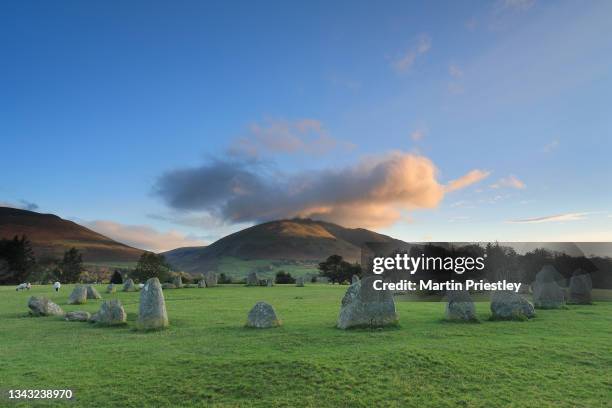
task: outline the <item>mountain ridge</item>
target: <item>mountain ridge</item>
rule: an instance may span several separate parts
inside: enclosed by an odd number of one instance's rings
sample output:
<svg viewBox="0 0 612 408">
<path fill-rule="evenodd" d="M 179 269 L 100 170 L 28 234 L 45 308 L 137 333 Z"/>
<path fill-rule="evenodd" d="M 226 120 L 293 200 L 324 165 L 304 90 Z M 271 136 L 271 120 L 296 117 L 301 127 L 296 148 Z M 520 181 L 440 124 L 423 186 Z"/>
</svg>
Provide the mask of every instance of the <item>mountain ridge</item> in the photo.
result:
<svg viewBox="0 0 612 408">
<path fill-rule="evenodd" d="M 124 244 L 107 237 L 70 220 L 66 220 L 54 214 L 47 214 L 8 207 L 0 207 L 0 238 L 11 239 L 15 236 L 25 235 L 30 241 L 37 259 L 47 258 L 45 257 L 61 258 L 65 250 L 75 247 L 81 251 L 85 262 L 136 262 L 144 251 Z"/>
<path fill-rule="evenodd" d="M 205 247 L 191 247 L 177 248 L 163 253 L 170 264 L 177 269 L 193 273 L 215 269 L 220 259 L 227 257 L 232 257 L 247 260 L 256 260 L 260 259 L 281 260 L 321 261 L 334 254 L 340 255 L 352 262 L 360 262 L 361 246 L 367 242 L 403 242 L 389 236 L 361 228 L 347 228 L 329 222 L 306 219 L 286 219 L 267 222 L 250 227 L 226 236 Z"/>
</svg>

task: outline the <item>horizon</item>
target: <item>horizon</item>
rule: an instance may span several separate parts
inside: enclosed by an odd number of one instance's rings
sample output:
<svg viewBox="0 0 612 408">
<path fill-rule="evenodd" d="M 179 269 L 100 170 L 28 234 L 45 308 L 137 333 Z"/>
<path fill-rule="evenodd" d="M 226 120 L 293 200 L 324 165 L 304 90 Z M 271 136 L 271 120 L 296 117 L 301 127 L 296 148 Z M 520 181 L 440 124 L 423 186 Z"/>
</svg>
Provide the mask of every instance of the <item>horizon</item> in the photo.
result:
<svg viewBox="0 0 612 408">
<path fill-rule="evenodd" d="M 117 7 L 104 3 L 66 3 L 64 8 L 13 2 L 0 4 L 0 41 L 5 51 L 0 82 L 5 96 L 0 103 L 5 171 L 0 181 L 0 205 L 58 215 L 128 245 L 157 252 L 185 246 L 207 245 L 224 236 L 267 220 L 300 217 L 333 222 L 346 227 L 362 227 L 405 241 L 595 242 L 612 241 L 612 192 L 610 188 L 612 137 L 612 50 L 611 3 L 514 0 L 488 3 L 409 5 L 396 1 L 377 11 L 355 2 L 348 7 L 323 3 L 232 7 L 191 2 L 176 4 L 133 2 Z"/>
</svg>

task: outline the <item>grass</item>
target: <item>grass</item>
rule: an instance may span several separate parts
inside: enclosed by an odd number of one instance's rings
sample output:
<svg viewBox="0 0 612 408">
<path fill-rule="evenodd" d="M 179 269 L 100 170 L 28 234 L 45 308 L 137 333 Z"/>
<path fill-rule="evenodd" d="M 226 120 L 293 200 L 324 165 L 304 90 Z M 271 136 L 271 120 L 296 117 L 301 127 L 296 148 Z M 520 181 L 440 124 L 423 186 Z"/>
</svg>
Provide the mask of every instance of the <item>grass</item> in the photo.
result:
<svg viewBox="0 0 612 408">
<path fill-rule="evenodd" d="M 217 288 L 169 290 L 165 292 L 171 327 L 166 331 L 141 333 L 134 330 L 139 293 L 103 294 L 103 287 L 98 288 L 105 298 L 120 298 L 129 314 L 127 327 L 106 328 L 52 317 L 27 318 L 27 298 L 31 295 L 47 295 L 67 310 L 97 311 L 101 300 L 75 307 L 65 304 L 72 287 L 65 285 L 57 295 L 47 286 L 36 286 L 29 292 L 15 292 L 13 287 L 0 287 L 0 387 L 5 397 L 7 389 L 73 389 L 74 401 L 17 402 L 0 399 L 0 406 L 135 407 L 206 407 L 384 407 L 599 407 L 612 405 L 612 302 L 600 302 L 587 306 L 569 306 L 567 310 L 537 310 L 538 317 L 527 322 L 489 321 L 488 303 L 477 302 L 477 312 L 482 324 L 443 323 L 444 303 L 397 301 L 400 325 L 392 329 L 343 331 L 333 328 L 345 287 L 325 285 L 259 287 L 223 286 Z M 259 330 L 243 328 L 248 310 L 260 299 L 272 303 L 285 326 L 273 329 Z"/>
</svg>

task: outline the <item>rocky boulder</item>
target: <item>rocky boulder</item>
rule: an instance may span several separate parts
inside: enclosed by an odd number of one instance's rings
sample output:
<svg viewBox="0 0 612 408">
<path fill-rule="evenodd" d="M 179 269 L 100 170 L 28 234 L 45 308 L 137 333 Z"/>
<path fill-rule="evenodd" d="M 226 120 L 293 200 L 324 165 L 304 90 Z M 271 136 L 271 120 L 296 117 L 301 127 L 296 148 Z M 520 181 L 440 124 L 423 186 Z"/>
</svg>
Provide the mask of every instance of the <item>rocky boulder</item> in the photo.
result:
<svg viewBox="0 0 612 408">
<path fill-rule="evenodd" d="M 114 293 L 116 292 L 116 288 L 114 284 L 112 283 L 107 286 L 106 293 Z"/>
<path fill-rule="evenodd" d="M 81 285 L 76 285 L 69 297 L 68 302 L 70 304 L 85 304 L 87 301 L 87 289 L 85 286 Z"/>
<path fill-rule="evenodd" d="M 216 272 L 210 271 L 205 275 L 205 279 L 206 287 L 210 288 L 211 287 L 216 287 L 217 285 L 218 280 Z"/>
<path fill-rule="evenodd" d="M 565 289 L 559 285 L 559 282 L 564 282 L 562 276 L 557 272 L 555 268 L 549 265 L 546 265 L 537 273 L 535 281 L 533 285 L 533 294 L 534 304 L 536 308 L 549 309 L 555 309 L 564 307 L 565 303 Z"/>
<path fill-rule="evenodd" d="M 85 311 L 72 311 L 65 314 L 65 320 L 70 321 L 88 321 L 91 317 L 90 313 Z"/>
<path fill-rule="evenodd" d="M 63 316 L 64 312 L 61 307 L 45 297 L 35 297 L 33 296 L 28 299 L 28 307 L 30 310 L 30 314 L 34 316 Z"/>
<path fill-rule="evenodd" d="M 161 329 L 167 327 L 169 324 L 162 287 L 158 279 L 159 278 L 150 278 L 146 283 L 140 294 L 140 299 L 139 314 L 137 324 L 138 329 L 143 330 Z"/>
<path fill-rule="evenodd" d="M 270 304 L 263 302 L 258 302 L 250 311 L 248 315 L 247 320 L 246 327 L 257 328 L 269 328 L 281 326 L 281 322 L 278 318 L 274 309 Z"/>
<path fill-rule="evenodd" d="M 267 280 L 266 278 L 266 286 L 268 287 L 272 287 L 273 285 L 273 280 L 272 278 L 268 278 Z"/>
<path fill-rule="evenodd" d="M 558 272 L 554 266 L 550 265 L 544 265 L 541 269 L 536 275 L 536 282 L 556 282 L 558 286 L 562 287 L 566 287 L 566 279 Z"/>
<path fill-rule="evenodd" d="M 205 279 L 201 279 L 198 283 L 198 288 L 204 288 L 206 287 L 206 283 Z"/>
<path fill-rule="evenodd" d="M 377 276 L 369 276 L 349 286 L 343 298 L 339 315 L 337 322 L 337 328 L 344 329 L 362 327 L 369 327 L 367 328 L 390 326 L 398 323 L 398 318 L 392 293 L 388 291 L 378 291 L 373 288 L 373 282 L 377 279 L 381 279 Z"/>
<path fill-rule="evenodd" d="M 304 287 L 305 285 L 305 279 L 303 277 L 300 277 L 296 278 L 296 286 L 299 287 Z"/>
<path fill-rule="evenodd" d="M 246 286 L 258 286 L 259 284 L 259 278 L 256 272 L 253 271 L 249 273 L 246 278 Z"/>
<path fill-rule="evenodd" d="M 180 276 L 176 276 L 173 280 L 173 285 L 177 288 L 181 288 L 184 286 L 182 281 L 182 277 Z"/>
<path fill-rule="evenodd" d="M 511 291 L 493 291 L 491 295 L 491 301 L 490 308 L 493 320 L 524 320 L 535 317 L 535 310 L 533 305 L 521 295 Z"/>
<path fill-rule="evenodd" d="M 104 325 L 118 325 L 125 324 L 127 320 L 127 315 L 120 301 L 116 299 L 108 300 L 103 302 L 98 312 L 92 315 L 90 321 L 96 323 Z"/>
<path fill-rule="evenodd" d="M 445 314 L 446 319 L 450 321 L 477 321 L 478 319 L 476 315 L 475 306 L 468 291 L 447 291 L 446 296 L 447 300 Z"/>
<path fill-rule="evenodd" d="M 351 284 L 353 284 L 359 281 L 361 279 L 356 275 L 352 275 L 351 282 Z"/>
<path fill-rule="evenodd" d="M 88 285 L 87 288 L 87 299 L 102 299 L 101 295 L 99 293 L 94 286 L 90 285 Z"/>
<path fill-rule="evenodd" d="M 123 291 L 126 292 L 132 292 L 137 290 L 133 280 L 131 279 L 126 279 L 123 285 Z"/>
<path fill-rule="evenodd" d="M 573 304 L 592 304 L 592 298 L 591 294 L 592 290 L 592 282 L 591 275 L 582 270 L 576 270 L 570 279 L 569 290 L 569 302 Z"/>
</svg>

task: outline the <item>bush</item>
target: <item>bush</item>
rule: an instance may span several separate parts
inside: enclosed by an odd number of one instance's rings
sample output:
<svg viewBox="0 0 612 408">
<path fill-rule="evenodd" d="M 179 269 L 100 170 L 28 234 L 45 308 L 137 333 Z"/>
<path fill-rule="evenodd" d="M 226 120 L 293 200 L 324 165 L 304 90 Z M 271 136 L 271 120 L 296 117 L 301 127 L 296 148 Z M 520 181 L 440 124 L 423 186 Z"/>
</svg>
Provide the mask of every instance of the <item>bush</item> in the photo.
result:
<svg viewBox="0 0 612 408">
<path fill-rule="evenodd" d="M 228 276 L 224 273 L 221 273 L 218 277 L 218 283 L 221 284 L 231 284 L 232 282 L 232 278 Z"/>
<path fill-rule="evenodd" d="M 296 279 L 292 277 L 290 273 L 286 273 L 285 271 L 281 270 L 276 273 L 275 283 L 280 284 L 291 284 L 296 282 Z"/>
<path fill-rule="evenodd" d="M 110 280 L 110 283 L 115 284 L 123 284 L 123 278 L 119 270 L 115 270 Z"/>
</svg>

